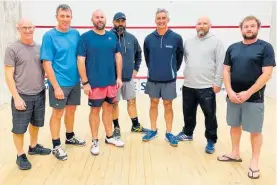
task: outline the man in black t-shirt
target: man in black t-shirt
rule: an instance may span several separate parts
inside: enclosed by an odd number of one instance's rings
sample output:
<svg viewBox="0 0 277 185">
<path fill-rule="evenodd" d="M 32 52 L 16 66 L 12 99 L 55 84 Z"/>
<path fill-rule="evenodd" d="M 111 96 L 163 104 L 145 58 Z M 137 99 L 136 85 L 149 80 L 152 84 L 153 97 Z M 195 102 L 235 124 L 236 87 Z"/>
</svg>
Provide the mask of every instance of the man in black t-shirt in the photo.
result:
<svg viewBox="0 0 277 185">
<path fill-rule="evenodd" d="M 257 38 L 258 33 L 261 23 L 255 16 L 248 16 L 241 22 L 240 26 L 243 38 L 243 41 L 232 44 L 227 50 L 224 65 L 224 82 L 227 93 L 227 122 L 229 126 L 231 126 L 232 152 L 218 157 L 218 161 L 226 161 L 241 162 L 239 147 L 242 130 L 250 132 L 251 136 L 252 151 L 253 151 L 249 167 L 248 177 L 252 179 L 259 178 L 258 160 L 262 143 L 262 135 L 261 135 L 264 116 L 264 96 L 265 86 L 268 80 L 270 79 L 275 63 L 274 51 L 271 45 L 267 42 Z"/>
</svg>

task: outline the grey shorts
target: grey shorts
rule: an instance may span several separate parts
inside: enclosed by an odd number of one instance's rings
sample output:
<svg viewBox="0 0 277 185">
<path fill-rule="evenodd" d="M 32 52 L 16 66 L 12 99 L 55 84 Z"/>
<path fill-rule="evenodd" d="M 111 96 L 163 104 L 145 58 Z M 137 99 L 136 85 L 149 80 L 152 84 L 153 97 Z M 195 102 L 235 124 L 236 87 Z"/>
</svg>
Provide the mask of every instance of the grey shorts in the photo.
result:
<svg viewBox="0 0 277 185">
<path fill-rule="evenodd" d="M 227 122 L 229 126 L 237 127 L 241 125 L 243 130 L 252 133 L 261 133 L 262 131 L 264 116 L 264 103 L 259 103 L 245 102 L 241 104 L 237 104 L 233 103 L 227 97 Z"/>
<path fill-rule="evenodd" d="M 159 83 L 151 82 L 147 81 L 145 91 L 145 93 L 149 95 L 151 99 L 152 98 L 162 98 L 164 100 L 172 100 L 176 98 L 177 97 L 176 86 L 176 82 L 164 83 Z"/>
<path fill-rule="evenodd" d="M 128 100 L 132 99 L 136 97 L 136 93 L 134 81 L 132 80 L 128 82 L 123 82 L 123 84 L 121 88 L 122 89 L 119 89 L 116 97 L 116 101 L 119 101 L 121 98 L 121 96 L 123 100 Z"/>
<path fill-rule="evenodd" d="M 50 107 L 57 109 L 61 109 L 65 108 L 66 105 L 80 105 L 81 97 L 81 90 L 80 83 L 79 83 L 74 86 L 70 87 L 61 87 L 64 93 L 64 96 L 65 98 L 61 100 L 55 98 L 54 90 L 52 86 L 49 86 L 49 101 Z"/>
<path fill-rule="evenodd" d="M 14 103 L 14 99 L 12 98 L 11 102 L 12 116 L 12 121 L 13 125 L 12 132 L 15 134 L 24 134 L 27 130 L 29 123 L 30 123 L 34 126 L 38 127 L 42 127 L 44 126 L 45 112 L 45 90 L 44 90 L 36 95 L 24 95 L 20 94 L 20 96 L 25 102 L 26 106 L 26 110 L 17 110 L 15 107 Z"/>
</svg>

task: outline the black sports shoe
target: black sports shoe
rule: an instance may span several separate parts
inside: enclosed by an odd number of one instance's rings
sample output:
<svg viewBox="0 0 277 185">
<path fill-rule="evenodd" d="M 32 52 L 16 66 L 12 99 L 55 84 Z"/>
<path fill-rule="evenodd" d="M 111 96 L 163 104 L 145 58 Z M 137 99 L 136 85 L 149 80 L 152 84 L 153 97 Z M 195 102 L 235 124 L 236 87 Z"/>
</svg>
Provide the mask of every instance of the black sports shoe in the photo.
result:
<svg viewBox="0 0 277 185">
<path fill-rule="evenodd" d="M 31 155 L 37 155 L 35 154 L 40 155 L 49 155 L 51 153 L 51 149 L 46 148 L 45 149 L 42 145 L 38 144 L 33 148 L 32 149 L 30 145 L 29 148 L 28 154 Z"/>
<path fill-rule="evenodd" d="M 21 154 L 23 155 L 17 156 L 16 164 L 18 165 L 18 166 L 20 170 L 27 170 L 31 169 L 32 166 L 28 159 L 27 160 L 26 154 Z"/>
<path fill-rule="evenodd" d="M 67 140 L 69 139 L 66 139 L 65 144 L 68 144 L 80 146 L 85 146 L 86 144 L 87 143 L 83 140 L 76 137 L 75 138 L 75 134 L 71 139 Z"/>
</svg>

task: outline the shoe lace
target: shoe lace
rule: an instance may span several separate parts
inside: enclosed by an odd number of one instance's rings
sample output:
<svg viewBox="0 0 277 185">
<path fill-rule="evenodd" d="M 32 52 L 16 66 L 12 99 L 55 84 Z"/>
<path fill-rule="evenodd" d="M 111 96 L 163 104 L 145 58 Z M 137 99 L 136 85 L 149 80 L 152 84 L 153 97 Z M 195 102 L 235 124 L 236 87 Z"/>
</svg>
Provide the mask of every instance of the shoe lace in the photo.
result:
<svg viewBox="0 0 277 185">
<path fill-rule="evenodd" d="M 66 155 L 66 154 L 62 147 L 61 146 L 56 149 L 56 150 L 59 154 L 60 155 Z"/>
<path fill-rule="evenodd" d="M 27 155 L 22 155 L 22 159 L 24 162 L 28 161 L 28 160 L 26 156 Z"/>
<path fill-rule="evenodd" d="M 168 136 L 170 140 L 175 140 L 175 136 L 173 134 L 169 133 Z"/>
</svg>

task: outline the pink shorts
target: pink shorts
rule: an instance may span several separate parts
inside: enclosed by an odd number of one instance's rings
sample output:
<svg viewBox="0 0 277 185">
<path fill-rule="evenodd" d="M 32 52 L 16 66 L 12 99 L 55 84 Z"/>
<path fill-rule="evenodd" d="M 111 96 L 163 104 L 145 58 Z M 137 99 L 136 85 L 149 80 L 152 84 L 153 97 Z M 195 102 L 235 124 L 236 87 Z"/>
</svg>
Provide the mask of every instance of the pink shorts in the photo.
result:
<svg viewBox="0 0 277 185">
<path fill-rule="evenodd" d="M 118 90 L 117 89 L 116 85 L 114 85 L 110 86 L 97 88 L 92 88 L 90 93 L 89 94 L 89 103 L 88 101 L 89 106 L 96 107 L 101 107 L 104 102 L 105 101 L 110 104 L 114 103 L 117 93 Z"/>
</svg>

